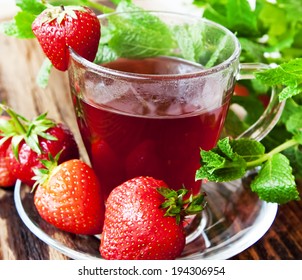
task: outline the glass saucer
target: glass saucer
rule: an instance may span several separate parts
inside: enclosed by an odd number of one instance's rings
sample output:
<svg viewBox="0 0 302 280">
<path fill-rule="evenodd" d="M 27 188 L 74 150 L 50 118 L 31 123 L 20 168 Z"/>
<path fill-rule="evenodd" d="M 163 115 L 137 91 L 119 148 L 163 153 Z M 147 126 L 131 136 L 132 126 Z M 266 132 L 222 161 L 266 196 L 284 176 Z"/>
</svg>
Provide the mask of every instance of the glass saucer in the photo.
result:
<svg viewBox="0 0 302 280">
<path fill-rule="evenodd" d="M 203 191 L 206 191 L 208 204 L 206 209 L 199 220 L 195 231 L 188 236 L 186 246 L 180 258 L 181 259 L 214 259 L 221 260 L 230 258 L 246 249 L 260 239 L 270 227 L 274 220 L 278 209 L 277 204 L 269 203 L 260 200 L 255 194 L 250 191 L 249 184 L 250 179 L 253 174 L 250 175 L 240 180 L 224 183 L 215 183 L 209 182 L 203 185 Z M 76 235 L 61 231 L 41 219 L 35 208 L 33 201 L 33 195 L 28 187 L 17 180 L 14 193 L 14 196 L 16 208 L 22 220 L 31 232 L 44 242 L 72 259 L 83 259 L 87 260 L 102 259 L 99 253 L 100 240 L 98 236 L 92 236 Z"/>
</svg>

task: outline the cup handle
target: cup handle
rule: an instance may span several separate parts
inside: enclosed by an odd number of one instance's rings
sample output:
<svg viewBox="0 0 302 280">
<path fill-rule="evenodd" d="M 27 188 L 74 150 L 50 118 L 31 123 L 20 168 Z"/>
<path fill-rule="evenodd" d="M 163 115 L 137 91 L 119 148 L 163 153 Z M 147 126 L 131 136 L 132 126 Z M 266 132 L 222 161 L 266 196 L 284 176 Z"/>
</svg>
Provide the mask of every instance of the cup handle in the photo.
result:
<svg viewBox="0 0 302 280">
<path fill-rule="evenodd" d="M 285 102 L 280 102 L 278 96 L 280 89 L 276 87 L 272 87 L 271 91 L 271 95 L 268 106 L 266 108 L 263 113 L 257 121 L 245 131 L 235 138 L 248 138 L 260 141 L 270 132 L 279 120 L 283 110 Z M 239 81 L 239 80 L 254 79 L 255 77 L 254 73 L 261 70 L 270 68 L 267 64 L 247 63 L 240 63 L 240 70 L 236 80 Z"/>
</svg>

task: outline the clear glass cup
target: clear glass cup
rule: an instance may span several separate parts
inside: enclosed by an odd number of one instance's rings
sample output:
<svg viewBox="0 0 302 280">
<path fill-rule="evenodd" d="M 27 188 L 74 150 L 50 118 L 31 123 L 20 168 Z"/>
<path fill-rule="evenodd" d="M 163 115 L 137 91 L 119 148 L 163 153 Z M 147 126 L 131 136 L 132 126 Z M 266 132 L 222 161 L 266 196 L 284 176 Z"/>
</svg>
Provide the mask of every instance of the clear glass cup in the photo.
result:
<svg viewBox="0 0 302 280">
<path fill-rule="evenodd" d="M 240 79 L 253 79 L 253 73 L 268 66 L 259 64 L 243 64 L 239 63 L 240 45 L 235 35 L 222 26 L 199 17 L 169 12 L 147 12 L 159 18 L 172 30 L 182 32 L 182 36 L 193 36 L 198 63 L 184 59 L 182 55 L 183 44 L 189 44 L 190 40 L 182 40 L 170 51 L 169 56 L 163 55 L 145 58 L 122 58 L 100 65 L 87 61 L 71 49 L 69 73 L 71 93 L 79 128 L 92 165 L 103 187 L 105 198 L 114 187 L 131 178 L 138 176 L 151 176 L 163 180 L 172 188 L 177 189 L 185 186 L 192 194 L 200 191 L 201 183 L 195 180 L 195 174 L 200 165 L 200 148 L 207 150 L 214 147 L 220 136 L 226 118 L 236 82 Z M 278 120 L 283 106 L 278 100 L 275 89 L 273 89 L 268 106 L 258 121 L 240 136 L 260 140 L 271 130 Z M 121 19 L 126 20 L 130 13 L 114 13 L 100 16 L 101 26 L 107 26 L 113 20 Z M 154 28 L 150 23 L 149 28 Z"/>
</svg>

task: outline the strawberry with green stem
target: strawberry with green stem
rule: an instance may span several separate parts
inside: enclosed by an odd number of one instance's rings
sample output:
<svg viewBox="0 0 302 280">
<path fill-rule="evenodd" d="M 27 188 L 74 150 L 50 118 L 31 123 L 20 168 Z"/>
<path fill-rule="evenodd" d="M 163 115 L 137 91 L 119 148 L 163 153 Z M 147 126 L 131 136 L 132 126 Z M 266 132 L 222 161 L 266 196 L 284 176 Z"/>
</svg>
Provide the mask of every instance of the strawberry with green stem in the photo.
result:
<svg viewBox="0 0 302 280">
<path fill-rule="evenodd" d="M 181 189 L 177 191 L 169 189 L 165 182 L 149 177 L 144 177 L 140 176 L 129 180 L 114 189 L 111 193 L 106 202 L 106 208 L 104 226 L 101 240 L 100 251 L 101 255 L 106 259 L 125 259 L 129 260 L 136 259 L 174 259 L 180 256 L 185 246 L 184 217 L 188 215 L 196 214 L 204 209 L 205 205 L 204 194 L 200 194 L 185 200 L 184 197 L 187 193 L 187 189 Z"/>
<path fill-rule="evenodd" d="M 52 63 L 54 67 L 61 71 L 65 71 L 68 69 L 69 57 L 69 48 L 71 48 L 80 55 L 89 61 L 93 61 L 96 55 L 98 49 L 99 41 L 101 34 L 100 23 L 97 17 L 93 11 L 87 7 L 73 6 L 49 6 L 32 22 L 32 30 L 39 42 L 45 54 Z"/>
<path fill-rule="evenodd" d="M 60 163 L 70 159 L 79 158 L 79 150 L 73 134 L 69 128 L 62 123 L 57 123 L 47 118 L 47 114 L 42 114 L 32 121 L 30 121 L 15 112 L 7 106 L 0 104 L 0 106 L 11 118 L 9 125 L 10 125 L 10 129 L 0 128 L 3 132 L 0 144 L 11 141 L 6 153 L 7 166 L 14 177 L 20 180 L 31 187 L 35 182 L 32 178 L 34 174 L 33 168 L 40 168 L 43 166 L 40 159 L 47 159 L 50 153 L 53 157 L 61 151 L 62 151 L 59 161 Z"/>
<path fill-rule="evenodd" d="M 36 182 L 34 186 L 35 193 L 34 200 L 35 207 L 42 218 L 49 223 L 62 230 L 76 234 L 84 234 L 91 235 L 101 233 L 103 226 L 105 208 L 104 203 L 101 186 L 92 168 L 82 161 L 78 159 L 73 159 L 58 165 L 57 161 L 60 155 L 60 153 L 54 158 L 50 155 L 49 160 L 42 160 L 42 164 L 47 168 L 35 169 L 35 178 Z"/>
<path fill-rule="evenodd" d="M 11 143 L 11 139 L 7 139 L 2 136 L 9 133 L 12 131 L 13 127 L 11 123 L 11 119 L 7 116 L 2 115 L 1 117 L 0 115 L 0 187 L 10 187 L 14 185 L 16 181 L 15 177 L 12 173 L 9 167 L 7 160 L 7 151 Z"/>
</svg>

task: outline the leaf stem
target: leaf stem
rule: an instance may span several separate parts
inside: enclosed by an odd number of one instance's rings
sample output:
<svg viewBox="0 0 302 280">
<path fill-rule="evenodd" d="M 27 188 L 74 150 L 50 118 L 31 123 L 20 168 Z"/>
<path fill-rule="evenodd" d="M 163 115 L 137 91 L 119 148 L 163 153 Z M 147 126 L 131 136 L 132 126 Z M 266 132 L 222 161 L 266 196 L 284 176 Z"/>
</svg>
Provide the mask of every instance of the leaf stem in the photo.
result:
<svg viewBox="0 0 302 280">
<path fill-rule="evenodd" d="M 8 115 L 14 120 L 15 126 L 17 129 L 17 131 L 21 134 L 27 135 L 26 134 L 26 129 L 25 129 L 23 124 L 21 123 L 19 119 L 18 114 L 17 114 L 7 106 L 2 104 L 1 105 L 0 104 L 1 108 L 2 109 L 7 112 Z"/>
<path fill-rule="evenodd" d="M 286 149 L 299 144 L 295 139 L 291 139 L 278 146 L 269 152 L 265 154 L 260 158 L 256 160 L 248 162 L 247 163 L 247 169 L 250 169 L 256 167 L 260 165 L 264 162 L 266 161 L 274 155 L 281 152 Z"/>
</svg>

